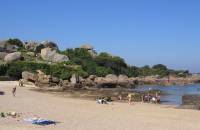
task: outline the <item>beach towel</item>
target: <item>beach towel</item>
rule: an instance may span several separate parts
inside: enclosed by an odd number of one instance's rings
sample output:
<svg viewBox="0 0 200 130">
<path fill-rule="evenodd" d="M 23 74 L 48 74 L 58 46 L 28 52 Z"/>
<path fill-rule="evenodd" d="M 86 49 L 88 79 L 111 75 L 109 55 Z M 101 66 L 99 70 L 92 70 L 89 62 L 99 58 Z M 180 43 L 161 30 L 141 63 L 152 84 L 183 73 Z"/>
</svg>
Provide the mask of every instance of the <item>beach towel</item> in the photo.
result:
<svg viewBox="0 0 200 130">
<path fill-rule="evenodd" d="M 48 119 L 44 119 L 38 118 L 40 119 L 34 118 L 31 118 L 27 119 L 23 119 L 27 122 L 29 122 L 36 125 L 49 125 L 54 124 L 55 126 L 56 122 L 55 121 L 47 120 Z"/>
</svg>

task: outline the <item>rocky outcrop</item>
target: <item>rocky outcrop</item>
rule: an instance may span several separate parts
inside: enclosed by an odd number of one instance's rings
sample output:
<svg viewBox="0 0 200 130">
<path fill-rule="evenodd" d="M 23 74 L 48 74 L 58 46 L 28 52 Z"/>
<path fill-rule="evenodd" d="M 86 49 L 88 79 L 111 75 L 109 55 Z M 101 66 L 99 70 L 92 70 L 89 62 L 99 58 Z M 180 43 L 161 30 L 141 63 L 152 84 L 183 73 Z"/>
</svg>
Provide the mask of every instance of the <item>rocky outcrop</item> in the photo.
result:
<svg viewBox="0 0 200 130">
<path fill-rule="evenodd" d="M 25 72 L 22 72 L 22 78 L 28 81 L 30 81 L 35 82 L 37 79 L 37 75 L 33 73 L 27 71 L 23 71 Z"/>
<path fill-rule="evenodd" d="M 31 57 L 35 57 L 35 53 L 33 52 L 27 52 L 26 54 Z"/>
<path fill-rule="evenodd" d="M 12 45 L 6 41 L 0 41 L 0 52 L 9 52 L 7 53 L 16 52 L 18 50 L 18 46 L 14 45 Z"/>
<path fill-rule="evenodd" d="M 96 83 L 94 81 L 96 77 L 95 75 L 90 75 L 88 78 L 84 79 L 81 80 L 81 84 L 85 87 L 92 87 L 96 86 Z"/>
<path fill-rule="evenodd" d="M 54 57 L 53 55 L 53 60 L 52 61 L 57 63 L 58 62 L 69 61 L 69 58 L 66 56 L 61 54 L 55 53 Z"/>
<path fill-rule="evenodd" d="M 9 62 L 11 62 L 16 61 L 21 59 L 21 52 L 13 52 L 15 53 L 10 53 L 5 56 L 4 61 Z"/>
<path fill-rule="evenodd" d="M 137 79 L 135 78 L 127 78 L 129 77 L 125 75 L 121 75 L 117 76 L 112 74 L 110 74 L 105 77 L 96 77 L 94 81 L 98 87 L 119 87 L 128 88 L 135 87 L 133 86 L 137 84 L 136 83 Z"/>
<path fill-rule="evenodd" d="M 6 41 L 0 41 L 0 50 L 1 52 L 6 51 Z"/>
<path fill-rule="evenodd" d="M 51 41 L 44 41 L 40 43 L 43 44 L 45 48 L 50 48 L 56 50 L 58 50 L 58 48 L 57 44 Z"/>
<path fill-rule="evenodd" d="M 128 87 L 130 84 L 128 76 L 124 75 L 119 75 L 118 78 L 118 85 L 124 87 Z"/>
<path fill-rule="evenodd" d="M 88 44 L 83 44 L 85 45 L 81 45 L 80 48 L 88 50 L 89 54 L 90 53 L 92 57 L 96 57 L 97 55 L 96 50 L 95 52 L 94 47 Z"/>
<path fill-rule="evenodd" d="M 0 59 L 4 59 L 5 57 L 8 53 L 4 52 L 0 52 Z"/>
<path fill-rule="evenodd" d="M 78 78 L 74 73 L 70 79 L 71 84 L 75 84 L 79 82 Z"/>
<path fill-rule="evenodd" d="M 52 48 L 45 48 L 41 50 L 41 55 L 42 59 L 48 61 L 52 61 L 54 54 L 55 56 L 56 51 L 51 49 Z"/>
<path fill-rule="evenodd" d="M 25 43 L 25 49 L 29 50 L 30 51 L 34 51 L 38 45 L 40 43 L 33 41 L 28 41 L 26 42 Z"/>
<path fill-rule="evenodd" d="M 85 45 L 81 45 L 80 48 L 89 50 L 93 50 L 95 48 L 93 46 L 88 44 L 83 44 Z"/>
<path fill-rule="evenodd" d="M 69 58 L 67 56 L 60 54 L 56 53 L 56 51 L 51 49 L 52 48 L 45 48 L 41 50 L 41 55 L 42 59 L 48 61 L 58 63 L 56 62 L 60 62 L 69 61 Z"/>
<path fill-rule="evenodd" d="M 180 107 L 180 108 L 187 109 L 195 109 L 200 110 L 200 95 L 183 95 L 182 98 L 182 103 Z"/>
<path fill-rule="evenodd" d="M 110 74 L 105 77 L 99 77 L 95 78 L 95 82 L 97 85 L 97 87 L 116 87 L 117 86 L 118 78 L 116 75 Z"/>
</svg>

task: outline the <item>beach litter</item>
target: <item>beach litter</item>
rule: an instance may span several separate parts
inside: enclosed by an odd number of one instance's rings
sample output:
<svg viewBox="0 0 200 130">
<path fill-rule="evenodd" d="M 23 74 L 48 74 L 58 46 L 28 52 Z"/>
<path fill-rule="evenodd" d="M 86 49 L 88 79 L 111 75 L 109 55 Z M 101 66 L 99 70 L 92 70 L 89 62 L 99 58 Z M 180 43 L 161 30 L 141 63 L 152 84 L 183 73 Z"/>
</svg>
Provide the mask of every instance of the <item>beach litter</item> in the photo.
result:
<svg viewBox="0 0 200 130">
<path fill-rule="evenodd" d="M 0 113 L 0 117 L 4 118 L 9 117 L 16 118 L 21 116 L 21 114 L 19 113 L 17 113 L 13 111 L 14 112 L 2 112 Z"/>
<path fill-rule="evenodd" d="M 52 124 L 56 125 L 56 122 L 51 120 L 44 119 L 40 118 L 27 118 L 29 119 L 25 119 L 23 120 L 32 124 L 45 126 L 46 125 L 52 125 Z"/>
<path fill-rule="evenodd" d="M 4 112 L 1 112 L 0 115 L 0 117 L 5 118 L 6 117 Z"/>
</svg>

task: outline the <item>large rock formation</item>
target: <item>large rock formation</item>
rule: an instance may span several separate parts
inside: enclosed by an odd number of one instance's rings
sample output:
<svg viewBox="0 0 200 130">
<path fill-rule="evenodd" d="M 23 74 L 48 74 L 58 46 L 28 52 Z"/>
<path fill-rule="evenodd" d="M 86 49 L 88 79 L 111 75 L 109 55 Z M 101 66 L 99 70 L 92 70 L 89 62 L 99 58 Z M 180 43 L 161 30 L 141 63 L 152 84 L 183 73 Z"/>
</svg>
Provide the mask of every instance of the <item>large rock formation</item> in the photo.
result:
<svg viewBox="0 0 200 130">
<path fill-rule="evenodd" d="M 45 48 L 41 50 L 41 55 L 42 59 L 48 61 L 57 63 L 58 62 L 69 61 L 69 58 L 67 56 L 60 54 L 56 53 L 56 50 L 52 50 L 51 48 Z"/>
<path fill-rule="evenodd" d="M 91 55 L 93 57 L 97 56 L 97 54 L 95 50 L 94 51 L 94 47 L 88 44 L 83 44 L 85 45 L 81 45 L 80 48 L 88 50 L 88 51 Z"/>
<path fill-rule="evenodd" d="M 11 53 L 12 52 L 16 52 L 18 50 L 18 46 L 14 45 L 12 45 L 6 41 L 0 41 L 0 52 L 7 52 Z"/>
<path fill-rule="evenodd" d="M 119 75 L 118 78 L 118 85 L 124 87 L 130 86 L 130 84 L 128 76 L 124 75 Z"/>
<path fill-rule="evenodd" d="M 6 51 L 6 41 L 0 41 L 0 50 L 1 52 Z"/>
<path fill-rule="evenodd" d="M 117 86 L 118 78 L 116 75 L 110 74 L 105 77 L 99 77 L 95 78 L 95 81 L 94 81 L 97 85 L 99 87 L 116 87 Z"/>
<path fill-rule="evenodd" d="M 29 41 L 25 42 L 25 49 L 29 50 L 30 51 L 34 51 L 36 47 L 37 47 L 39 43 L 34 41 Z"/>
<path fill-rule="evenodd" d="M 75 84 L 79 82 L 78 78 L 74 73 L 70 79 L 71 84 Z"/>
<path fill-rule="evenodd" d="M 45 48 L 50 48 L 56 50 L 58 50 L 58 47 L 56 43 L 51 41 L 44 41 L 40 43 L 43 44 Z"/>
<path fill-rule="evenodd" d="M 23 71 L 25 72 L 22 72 L 22 78 L 28 81 L 30 81 L 35 82 L 37 79 L 37 75 L 33 73 L 27 71 Z"/>
<path fill-rule="evenodd" d="M 15 53 L 10 53 L 5 56 L 4 61 L 8 62 L 12 62 L 18 60 L 22 59 L 21 58 L 21 52 L 13 52 Z"/>
<path fill-rule="evenodd" d="M 93 46 L 88 44 L 83 44 L 85 45 L 81 45 L 80 48 L 81 48 L 89 50 L 93 50 L 95 48 Z"/>
<path fill-rule="evenodd" d="M 52 61 L 57 63 L 58 62 L 69 61 L 69 58 L 66 56 L 61 54 L 55 53 L 55 54 Z"/>
<path fill-rule="evenodd" d="M 4 59 L 5 57 L 8 53 L 4 52 L 0 52 L 0 59 Z"/>
</svg>

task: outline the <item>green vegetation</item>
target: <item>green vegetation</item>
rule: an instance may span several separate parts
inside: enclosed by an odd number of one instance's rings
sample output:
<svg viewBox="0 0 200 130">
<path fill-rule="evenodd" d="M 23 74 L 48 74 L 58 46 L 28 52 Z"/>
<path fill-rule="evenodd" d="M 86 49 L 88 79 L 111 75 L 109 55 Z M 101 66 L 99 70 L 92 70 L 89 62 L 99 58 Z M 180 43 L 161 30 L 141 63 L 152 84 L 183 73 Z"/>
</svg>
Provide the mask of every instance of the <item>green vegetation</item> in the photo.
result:
<svg viewBox="0 0 200 130">
<path fill-rule="evenodd" d="M 12 45 L 15 45 L 19 47 L 23 47 L 23 42 L 20 40 L 16 38 L 12 39 L 8 39 L 6 42 Z"/>
<path fill-rule="evenodd" d="M 27 71 L 36 72 L 37 69 L 41 70 L 45 73 L 47 74 L 51 74 L 56 77 L 63 79 L 69 79 L 73 73 L 74 74 L 84 77 L 86 77 L 90 75 L 105 76 L 109 74 L 114 74 L 118 75 L 123 74 L 128 76 L 129 77 L 155 76 L 161 77 L 165 77 L 171 75 L 173 75 L 183 77 L 187 76 L 189 73 L 189 71 L 177 71 L 169 69 L 164 65 L 160 64 L 155 65 L 151 67 L 147 65 L 143 67 L 130 66 L 128 65 L 127 64 L 123 58 L 117 56 L 113 56 L 105 52 L 100 53 L 96 56 L 92 56 L 90 52 L 86 49 L 79 48 L 71 49 L 67 49 L 63 51 L 57 50 L 58 53 L 63 54 L 69 57 L 70 61 L 66 62 L 59 63 L 53 64 L 51 65 L 41 59 L 39 59 L 34 56 L 30 56 L 27 52 L 30 52 L 24 48 L 23 42 L 22 42 L 18 39 L 9 39 L 7 42 L 10 44 L 18 46 L 22 49 L 18 50 L 21 51 L 24 59 L 24 61 L 12 62 L 14 63 L 0 65 L 0 76 L 9 76 L 19 78 L 21 78 L 21 74 L 23 71 Z M 41 49 L 45 46 L 41 44 L 34 50 L 34 54 L 40 53 Z M 53 46 L 57 46 L 55 45 L 53 44 Z"/>
</svg>

